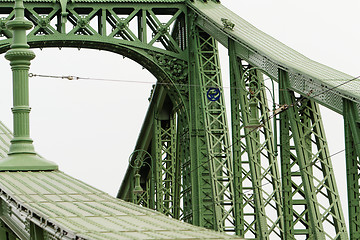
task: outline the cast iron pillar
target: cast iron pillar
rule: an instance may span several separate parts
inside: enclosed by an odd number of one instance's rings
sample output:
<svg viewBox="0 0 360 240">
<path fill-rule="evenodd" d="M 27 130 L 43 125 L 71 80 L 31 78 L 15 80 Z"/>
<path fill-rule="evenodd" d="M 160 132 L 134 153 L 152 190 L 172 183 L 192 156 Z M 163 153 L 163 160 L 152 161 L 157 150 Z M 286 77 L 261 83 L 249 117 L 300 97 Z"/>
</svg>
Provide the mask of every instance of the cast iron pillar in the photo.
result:
<svg viewBox="0 0 360 240">
<path fill-rule="evenodd" d="M 35 55 L 29 48 L 27 41 L 26 30 L 32 29 L 32 23 L 28 21 L 24 18 L 24 6 L 22 0 L 15 0 L 15 18 L 6 25 L 8 29 L 13 31 L 13 42 L 10 50 L 6 53 L 5 58 L 10 61 L 13 74 L 13 106 L 12 110 L 13 114 L 14 133 L 14 137 L 11 141 L 11 145 L 8 153 L 8 157 L 0 161 L 0 171 L 32 171 L 57 170 L 58 166 L 54 163 L 44 159 L 38 156 L 35 151 L 30 137 L 29 118 L 30 109 L 29 104 L 29 92 L 28 75 L 30 63 L 30 60 L 34 59 Z"/>
</svg>

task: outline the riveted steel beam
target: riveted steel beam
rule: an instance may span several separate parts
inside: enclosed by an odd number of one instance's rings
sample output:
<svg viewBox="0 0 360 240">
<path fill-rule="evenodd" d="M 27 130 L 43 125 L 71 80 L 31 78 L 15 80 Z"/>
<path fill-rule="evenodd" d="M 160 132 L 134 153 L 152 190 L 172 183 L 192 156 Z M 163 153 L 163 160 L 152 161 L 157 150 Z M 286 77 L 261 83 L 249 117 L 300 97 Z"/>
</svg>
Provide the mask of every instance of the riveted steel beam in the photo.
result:
<svg viewBox="0 0 360 240">
<path fill-rule="evenodd" d="M 176 124 L 177 121 L 176 116 L 172 110 L 172 104 L 168 101 L 163 107 L 163 108 L 156 111 L 154 123 L 154 137 L 153 141 L 154 147 L 154 166 L 156 190 L 155 194 L 156 198 L 156 210 L 174 218 L 179 218 L 180 212 L 180 201 L 178 201 L 180 188 L 176 186 L 178 183 L 176 173 L 179 166 L 177 157 L 176 144 L 177 129 Z"/>
<path fill-rule="evenodd" d="M 189 44 L 191 73 L 190 78 L 190 95 L 191 149 L 191 154 L 192 161 L 191 166 L 192 176 L 193 212 L 193 222 L 194 224 L 221 231 L 234 231 L 233 198 L 233 175 L 231 157 L 230 153 L 228 131 L 225 108 L 222 93 L 222 87 L 218 57 L 217 43 L 212 37 L 195 26 L 190 24 L 189 30 L 190 34 Z"/>
<path fill-rule="evenodd" d="M 326 140 L 318 105 L 313 101 L 304 96 L 296 97 L 294 93 L 289 89 L 289 82 L 288 73 L 279 69 L 280 89 L 280 104 L 284 104 L 286 108 L 281 114 L 280 118 L 281 124 L 281 159 L 283 168 L 282 171 L 284 194 L 285 229 L 293 234 L 287 234 L 287 239 L 291 239 L 291 235 L 295 236 L 298 235 L 313 239 L 346 239 L 348 238 L 338 192 Z"/>
<path fill-rule="evenodd" d="M 153 90 L 152 95 L 149 99 L 151 100 L 148 110 L 135 147 L 134 152 L 138 150 L 142 150 L 150 152 L 152 147 L 151 144 L 153 138 L 154 130 L 154 115 L 155 109 L 160 108 L 163 106 L 165 100 L 167 95 L 167 91 L 162 87 L 155 87 Z M 137 154 L 133 154 L 131 157 L 129 166 L 125 175 L 123 183 L 122 183 L 118 192 L 117 197 L 129 201 L 133 201 L 133 187 L 132 183 L 135 181 L 128 181 L 128 179 L 134 179 L 135 171 L 134 165 L 136 167 L 135 161 L 137 157 Z M 152 169 L 148 169 L 145 175 L 148 175 L 149 171 L 152 171 Z M 141 167 L 147 167 L 142 165 L 141 165 Z"/>
<path fill-rule="evenodd" d="M 134 48 L 161 52 L 176 57 L 183 58 L 186 42 L 184 42 L 185 37 L 185 18 L 186 10 L 185 5 L 174 3 L 142 4 L 130 3 L 89 3 L 63 4 L 60 2 L 53 3 L 46 2 L 38 3 L 26 2 L 25 7 L 26 7 L 25 18 L 33 24 L 34 28 L 27 35 L 30 47 L 68 47 L 72 45 L 79 45 L 76 47 L 85 47 L 93 48 L 92 43 L 96 42 L 101 43 L 107 42 L 117 45 L 127 45 Z M 6 28 L 2 29 L 0 26 L 0 53 L 6 50 L 9 46 L 11 36 Z M 3 14 L 10 14 L 3 19 L 0 25 L 7 22 L 13 17 L 14 13 L 9 6 L 12 3 L 5 3 L 1 7 Z"/>
<path fill-rule="evenodd" d="M 359 216 L 360 208 L 360 125 L 359 114 L 355 104 L 347 99 L 343 99 L 344 107 L 344 115 L 346 158 L 347 180 L 348 202 L 349 217 L 349 221 L 350 239 L 360 239 L 360 214 Z"/>
<path fill-rule="evenodd" d="M 270 114 L 270 110 L 268 106 L 265 86 L 261 71 L 248 65 L 237 57 L 234 41 L 229 41 L 229 49 L 231 78 L 232 130 L 232 143 L 233 153 L 235 197 L 236 234 L 246 238 L 267 239 L 278 239 L 282 238 L 283 232 L 282 199 L 280 177 L 273 137 Z"/>
<path fill-rule="evenodd" d="M 227 47 L 230 39 L 235 40 L 238 57 L 248 62 L 253 66 L 259 67 L 267 72 L 269 76 L 278 81 L 278 69 L 282 69 L 288 72 L 289 76 L 289 88 L 300 94 L 305 95 L 311 90 L 318 93 L 322 92 L 322 94 L 314 94 L 312 99 L 321 104 L 341 114 L 343 113 L 342 104 L 342 99 L 348 99 L 356 104 L 360 110 L 360 97 L 356 89 L 360 88 L 358 81 L 351 81 L 358 79 L 354 77 L 331 68 L 307 58 L 284 44 L 258 29 L 250 23 L 247 22 L 235 13 L 221 4 L 216 3 L 209 1 L 205 4 L 199 1 L 195 1 L 189 4 L 189 8 L 197 15 L 196 22 L 198 26 L 212 36 L 223 45 Z M 234 24 L 234 28 L 230 29 L 224 23 L 224 18 Z"/>
</svg>

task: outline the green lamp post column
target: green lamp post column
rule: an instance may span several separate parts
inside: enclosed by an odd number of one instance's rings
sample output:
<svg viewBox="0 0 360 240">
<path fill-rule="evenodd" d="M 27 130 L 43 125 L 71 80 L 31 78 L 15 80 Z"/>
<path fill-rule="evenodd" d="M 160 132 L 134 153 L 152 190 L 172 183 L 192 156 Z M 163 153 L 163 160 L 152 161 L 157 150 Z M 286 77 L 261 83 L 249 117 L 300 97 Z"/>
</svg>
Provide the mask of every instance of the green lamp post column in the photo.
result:
<svg viewBox="0 0 360 240">
<path fill-rule="evenodd" d="M 31 29 L 33 24 L 24 18 L 24 8 L 22 0 L 15 0 L 15 18 L 6 25 L 8 29 L 13 30 L 13 42 L 10 50 L 6 53 L 5 58 L 10 61 L 13 74 L 13 106 L 12 110 L 13 114 L 14 133 L 14 137 L 11 141 L 10 149 L 8 153 L 8 157 L 0 161 L 0 171 L 32 171 L 55 170 L 59 167 L 54 163 L 39 157 L 35 152 L 32 139 L 30 137 L 29 114 L 31 109 L 29 106 L 29 92 L 28 73 L 30 64 L 30 60 L 34 59 L 35 55 L 29 48 L 27 41 L 26 30 Z"/>
</svg>

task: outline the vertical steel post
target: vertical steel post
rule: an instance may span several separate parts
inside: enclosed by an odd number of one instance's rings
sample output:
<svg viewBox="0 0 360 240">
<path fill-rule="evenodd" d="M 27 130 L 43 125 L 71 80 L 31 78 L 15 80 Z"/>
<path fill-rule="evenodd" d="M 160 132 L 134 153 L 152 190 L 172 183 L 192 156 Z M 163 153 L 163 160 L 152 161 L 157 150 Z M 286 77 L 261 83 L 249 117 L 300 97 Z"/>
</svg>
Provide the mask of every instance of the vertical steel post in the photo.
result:
<svg viewBox="0 0 360 240">
<path fill-rule="evenodd" d="M 191 169 L 190 146 L 189 123 L 186 117 L 186 111 L 180 111 L 178 117 L 178 131 L 177 141 L 178 145 L 177 146 L 179 163 L 180 165 L 177 171 L 182 176 L 179 176 L 178 183 L 182 189 L 180 198 L 182 199 L 183 209 L 182 216 L 179 217 L 186 222 L 192 223 L 193 208 L 192 207 L 192 187 L 191 176 L 192 174 Z"/>
<path fill-rule="evenodd" d="M 220 68 L 219 64 L 217 44 L 214 38 L 194 25 L 191 19 L 189 28 L 190 34 L 189 40 L 190 60 L 190 106 L 191 138 L 192 164 L 191 168 L 192 174 L 192 192 L 193 196 L 194 224 L 220 231 L 234 232 L 233 197 L 233 175 L 231 158 L 229 144 L 229 139 L 224 100 L 222 94 L 222 86 Z"/>
<path fill-rule="evenodd" d="M 35 224 L 31 222 L 30 223 L 30 240 L 45 240 L 44 231 L 44 230 Z"/>
<path fill-rule="evenodd" d="M 6 228 L 4 222 L 0 220 L 0 239 L 2 239 L 6 240 L 8 238 L 6 237 L 7 233 Z"/>
<path fill-rule="evenodd" d="M 191 207 L 192 211 L 187 216 L 191 223 L 195 225 L 217 230 L 215 222 L 216 222 L 216 217 L 214 214 L 214 201 L 209 170 L 207 147 L 207 138 L 206 140 L 204 125 L 205 127 L 204 117 L 202 113 L 203 109 L 201 102 L 201 90 L 199 86 L 199 80 L 197 64 L 197 53 L 196 34 L 195 32 L 196 26 L 194 22 L 194 15 L 188 15 L 188 20 L 189 48 L 189 122 L 190 152 L 190 165 L 191 187 Z"/>
<path fill-rule="evenodd" d="M 240 101 L 240 80 L 243 74 L 243 69 L 241 65 L 241 60 L 237 59 L 235 45 L 234 40 L 230 40 L 228 54 L 229 52 L 230 73 L 231 111 L 232 140 L 233 172 L 234 170 L 234 192 L 235 230 L 235 234 L 244 238 L 247 232 L 246 229 L 252 224 L 248 221 L 250 213 L 245 211 L 244 208 L 245 191 L 250 190 L 245 188 L 244 189 L 243 180 L 244 180 L 242 176 L 244 171 L 243 166 L 241 163 L 242 150 L 241 121 L 241 117 L 239 113 Z M 245 215 L 247 215 L 247 220 L 245 220 Z M 252 218 L 255 218 L 254 214 Z"/>
<path fill-rule="evenodd" d="M 264 82 L 261 71 L 257 68 L 249 66 L 243 66 L 242 60 L 237 57 L 236 48 L 234 42 L 230 39 L 229 44 L 230 70 L 231 76 L 230 81 L 233 145 L 232 143 L 233 150 L 234 172 L 235 200 L 236 233 L 242 237 L 262 239 L 277 239 L 281 238 L 283 233 L 282 226 L 283 222 L 281 206 L 282 206 L 280 177 L 276 155 L 276 149 L 274 145 L 273 134 L 270 118 Z"/>
<path fill-rule="evenodd" d="M 162 111 L 163 113 L 155 114 L 154 125 L 154 131 L 155 159 L 154 157 L 156 191 L 156 210 L 162 212 L 166 215 L 175 218 L 179 216 L 179 206 L 174 206 L 181 203 L 174 197 L 178 196 L 176 189 L 177 180 L 176 177 L 176 167 L 177 163 L 176 152 L 176 121 L 175 114 Z"/>
<path fill-rule="evenodd" d="M 54 170 L 59 169 L 57 165 L 38 156 L 34 149 L 30 135 L 29 112 L 30 114 L 29 99 L 28 72 L 29 70 L 30 62 L 36 55 L 29 49 L 29 45 L 27 43 L 26 30 L 31 29 L 33 24 L 24 18 L 24 6 L 22 0 L 15 0 L 15 18 L 7 23 L 7 28 L 13 31 L 14 35 L 11 49 L 6 53 L 5 58 L 10 61 L 13 74 L 13 106 L 12 110 L 14 119 L 13 118 L 14 130 L 14 137 L 11 141 L 10 151 L 9 149 L 8 157 L 0 161 L 0 171 L 41 170 Z"/>
<path fill-rule="evenodd" d="M 300 98 L 296 98 L 294 92 L 289 89 L 289 77 L 286 71 L 279 69 L 279 76 L 280 88 L 279 93 L 281 102 L 286 108 L 281 116 L 281 155 L 284 194 L 285 198 L 284 203 L 285 221 L 286 229 L 295 235 L 304 236 L 309 239 L 323 240 L 324 239 L 347 239 L 347 233 L 344 221 L 338 192 L 330 158 L 330 154 L 328 149 L 318 105 L 306 96 L 300 96 Z M 288 234 L 286 239 L 292 238 Z M 293 144 L 293 149 L 290 144 Z"/>
<path fill-rule="evenodd" d="M 345 140 L 346 159 L 347 179 L 348 202 L 349 220 L 350 239 L 360 239 L 360 125 L 359 112 L 356 105 L 351 101 L 343 98 L 343 109 Z"/>
</svg>

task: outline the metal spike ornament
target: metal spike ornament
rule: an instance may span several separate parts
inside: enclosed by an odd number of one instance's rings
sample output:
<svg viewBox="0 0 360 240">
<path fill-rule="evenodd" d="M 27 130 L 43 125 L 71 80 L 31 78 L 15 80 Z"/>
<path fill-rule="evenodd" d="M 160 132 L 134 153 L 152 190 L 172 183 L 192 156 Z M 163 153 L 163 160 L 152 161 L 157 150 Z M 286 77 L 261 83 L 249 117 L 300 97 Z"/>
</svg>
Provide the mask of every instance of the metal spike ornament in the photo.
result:
<svg viewBox="0 0 360 240">
<path fill-rule="evenodd" d="M 30 137 L 29 114 L 31 109 L 29 106 L 29 87 L 28 74 L 31 60 L 35 58 L 33 51 L 29 50 L 29 46 L 27 43 L 26 30 L 32 29 L 32 23 L 28 21 L 24 18 L 24 6 L 22 0 L 15 0 L 15 18 L 7 23 L 6 25 L 8 29 L 13 31 L 13 42 L 9 51 L 6 52 L 5 58 L 10 61 L 13 74 L 13 106 L 12 110 L 13 114 L 14 133 L 14 137 L 11 141 L 11 143 L 7 158 L 0 160 L 0 171 L 36 171 L 57 170 L 58 166 L 54 163 L 40 157 L 35 152 L 32 139 Z"/>
</svg>

